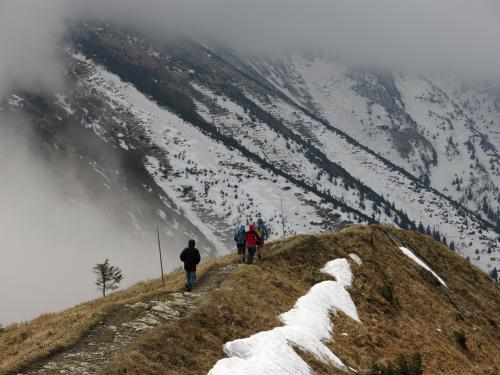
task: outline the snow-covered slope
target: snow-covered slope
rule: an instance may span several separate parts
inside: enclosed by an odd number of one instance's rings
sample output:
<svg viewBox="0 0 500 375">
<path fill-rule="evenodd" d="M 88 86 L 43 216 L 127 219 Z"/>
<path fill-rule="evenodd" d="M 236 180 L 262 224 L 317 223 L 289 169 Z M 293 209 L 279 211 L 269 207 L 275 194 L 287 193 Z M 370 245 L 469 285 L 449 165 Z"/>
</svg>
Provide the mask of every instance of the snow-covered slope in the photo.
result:
<svg viewBox="0 0 500 375">
<path fill-rule="evenodd" d="M 87 28 L 76 33 L 75 48 L 89 59 L 85 63 L 103 77 L 104 81 L 97 80 L 94 86 L 100 88 L 115 87 L 107 91 L 109 100 L 117 96 L 130 106 L 130 111 L 143 126 L 155 147 L 162 150 L 172 169 L 167 173 L 156 173 L 158 165 L 154 157 L 147 157 L 149 170 L 163 189 L 214 242 L 217 237 L 220 246 L 230 245 L 232 229 L 240 222 L 252 221 L 259 212 L 269 221 L 276 235 L 281 233 L 282 201 L 287 233 L 337 228 L 340 220 L 355 222 L 377 221 L 407 227 L 421 228 L 443 237 L 462 254 L 471 258 L 485 270 L 498 265 L 497 231 L 438 190 L 427 187 L 417 179 L 407 165 L 393 164 L 350 132 L 350 122 L 346 116 L 340 121 L 329 121 L 337 111 L 333 109 L 329 117 L 314 112 L 330 106 L 351 115 L 354 108 L 346 100 L 359 101 L 353 112 L 362 113 L 360 107 L 371 100 L 382 120 L 387 107 L 385 120 L 398 121 L 410 130 L 415 126 L 407 113 L 395 81 L 388 77 L 378 77 L 384 83 L 385 91 L 375 86 L 369 76 L 347 70 L 333 69 L 334 73 L 355 81 L 353 95 L 342 95 L 344 102 L 336 105 L 335 100 L 316 100 L 320 97 L 307 87 L 306 73 L 295 70 L 295 77 L 304 84 L 298 90 L 277 89 L 271 71 L 267 76 L 257 72 L 255 63 L 219 52 L 187 40 L 159 46 L 140 38 L 133 38 L 109 28 L 103 30 Z M 415 135 L 415 149 L 419 150 L 421 168 L 430 168 L 436 160 L 434 145 L 423 136 Z M 319 66 L 304 63 L 302 69 L 308 68 L 311 76 L 323 77 L 336 62 L 329 62 Z M 359 138 L 366 132 L 364 126 L 358 126 Z M 395 137 L 407 140 L 402 130 Z M 395 160 L 396 151 L 388 157 Z"/>
<path fill-rule="evenodd" d="M 281 202 L 286 202 L 282 212 L 286 214 L 285 229 L 286 235 L 297 231 L 310 232 L 325 229 L 321 226 L 322 220 L 317 211 L 322 209 L 327 210 L 328 206 L 322 203 L 319 197 L 299 187 L 292 185 L 284 178 L 262 168 L 256 163 L 222 144 L 206 136 L 198 129 L 178 116 L 148 99 L 133 86 L 120 80 L 120 78 L 87 60 L 82 60 L 93 72 L 88 78 L 99 90 L 103 98 L 130 111 L 140 122 L 154 143 L 166 152 L 171 170 L 166 174 L 162 172 L 161 162 L 154 156 L 148 156 L 146 164 L 149 171 L 158 184 L 192 222 L 205 233 L 221 252 L 227 252 L 233 230 L 241 223 L 250 223 L 259 214 L 266 218 L 276 231 L 281 231 Z M 129 148 L 124 141 L 120 147 Z"/>
<path fill-rule="evenodd" d="M 429 75 L 376 73 L 353 69 L 335 60 L 316 55 L 304 55 L 268 60 L 248 60 L 247 65 L 274 86 L 317 115 L 327 120 L 363 144 L 451 198 L 481 215 L 495 225 L 499 224 L 500 194 L 500 160 L 498 150 L 500 146 L 500 104 L 498 91 L 486 85 L 474 86 L 450 75 Z"/>
<path fill-rule="evenodd" d="M 494 111 L 494 103 L 471 91 L 459 91 L 447 77 L 437 77 L 434 84 L 427 78 L 377 74 L 351 69 L 336 61 L 316 56 L 300 56 L 272 59 L 242 57 L 231 52 L 214 49 L 190 40 L 164 42 L 152 41 L 124 30 L 86 25 L 75 28 L 72 43 L 65 49 L 73 89 L 50 99 L 67 117 L 96 134 L 115 150 L 134 157 L 134 161 L 151 179 L 145 189 L 171 211 L 161 211 L 167 221 L 172 212 L 197 227 L 221 254 L 232 248 L 232 233 L 237 224 L 252 222 L 259 213 L 270 223 L 274 237 L 286 234 L 336 229 L 349 223 L 378 222 L 426 231 L 441 239 L 485 270 L 499 267 L 498 231 L 494 229 L 496 204 L 491 200 L 498 188 L 498 167 L 495 163 L 498 134 L 494 135 L 495 113 L 482 115 L 471 107 Z M 469 165 L 470 150 L 474 150 L 474 166 Z M 488 215 L 484 213 L 484 198 L 491 209 Z M 176 227 L 169 226 L 169 235 L 175 236 Z"/>
</svg>

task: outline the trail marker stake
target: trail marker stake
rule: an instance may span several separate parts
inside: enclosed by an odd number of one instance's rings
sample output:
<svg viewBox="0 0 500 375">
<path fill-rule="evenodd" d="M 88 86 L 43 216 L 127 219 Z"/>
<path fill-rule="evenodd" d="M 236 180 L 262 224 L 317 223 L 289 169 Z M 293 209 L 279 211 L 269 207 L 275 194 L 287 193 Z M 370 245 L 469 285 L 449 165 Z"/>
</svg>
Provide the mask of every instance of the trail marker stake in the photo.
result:
<svg viewBox="0 0 500 375">
<path fill-rule="evenodd" d="M 159 227 L 157 227 L 157 228 L 158 246 L 160 259 L 161 275 L 162 279 L 162 283 L 163 289 L 165 286 L 164 275 L 162 258 L 161 245 L 160 240 Z"/>
<path fill-rule="evenodd" d="M 285 237 L 285 226 L 284 217 L 283 206 L 283 202 L 282 200 L 280 201 L 281 205 L 281 218 L 283 234 L 283 240 Z"/>
</svg>

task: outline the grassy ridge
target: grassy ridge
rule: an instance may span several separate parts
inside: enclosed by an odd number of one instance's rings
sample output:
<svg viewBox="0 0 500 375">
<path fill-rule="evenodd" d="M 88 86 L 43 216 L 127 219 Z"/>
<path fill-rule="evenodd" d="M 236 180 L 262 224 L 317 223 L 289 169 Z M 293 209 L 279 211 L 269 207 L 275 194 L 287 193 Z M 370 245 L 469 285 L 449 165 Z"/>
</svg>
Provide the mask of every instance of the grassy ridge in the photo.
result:
<svg viewBox="0 0 500 375">
<path fill-rule="evenodd" d="M 327 261 L 357 253 L 365 263 L 361 266 L 353 265 L 354 283 L 350 292 L 358 309 L 362 324 L 357 323 L 342 315 L 332 317 L 334 324 L 334 340 L 327 345 L 346 363 L 364 374 L 398 360 L 401 355 L 410 356 L 421 355 L 424 374 L 468 374 L 495 375 L 499 372 L 500 354 L 500 334 L 496 325 L 500 322 L 500 294 L 498 289 L 486 275 L 430 237 L 380 226 L 358 226 L 337 233 L 318 236 L 300 236 L 270 244 L 268 259 L 250 267 L 244 266 L 233 272 L 220 289 L 207 296 L 199 309 L 181 321 L 169 323 L 150 332 L 116 357 L 102 370 L 101 374 L 205 374 L 220 359 L 226 357 L 221 348 L 225 342 L 244 337 L 281 325 L 277 318 L 279 314 L 289 310 L 300 296 L 304 295 L 312 286 L 327 277 L 318 271 Z M 404 255 L 388 237 L 387 231 L 396 236 L 402 244 L 409 247 L 448 283 L 449 289 L 444 289 L 430 274 Z M 311 355 L 298 351 L 318 374 L 339 374 L 342 373 L 318 361 Z M 461 332 L 466 339 L 466 348 L 456 341 L 455 332 Z"/>
<path fill-rule="evenodd" d="M 125 290 L 113 293 L 106 297 L 84 303 L 59 313 L 46 314 L 29 322 L 10 325 L 0 332 L 0 375 L 15 373 L 20 369 L 33 362 L 44 358 L 50 355 L 61 351 L 75 343 L 98 322 L 105 316 L 125 305 L 134 303 L 160 294 L 173 292 L 182 289 L 184 285 L 184 272 L 174 272 L 166 276 L 164 289 L 159 279 L 139 283 Z M 205 263 L 199 268 L 199 276 L 201 277 L 214 267 L 234 261 L 232 257 L 227 257 Z"/>
<path fill-rule="evenodd" d="M 334 324 L 333 340 L 326 345 L 347 365 L 360 370 L 361 374 L 373 373 L 373 368 L 390 369 L 399 358 L 421 356 L 423 374 L 470 375 L 497 375 L 500 371 L 500 290 L 487 275 L 428 236 L 377 225 L 352 227 L 341 232 L 318 235 L 298 236 L 270 243 L 266 259 L 251 266 L 242 266 L 231 272 L 220 287 L 202 297 L 198 308 L 185 317 L 154 328 L 115 356 L 100 372 L 107 375 L 205 374 L 220 359 L 225 357 L 221 346 L 228 341 L 245 337 L 281 325 L 277 316 L 293 307 L 297 299 L 313 286 L 329 277 L 319 272 L 326 262 L 355 253 L 362 259 L 363 265 L 352 264 L 354 280 L 350 293 L 357 307 L 362 324 L 358 324 L 341 314 L 331 317 Z M 45 316 L 27 324 L 10 327 L 0 338 L 0 362 L 2 370 L 18 368 L 20 364 L 71 344 L 106 314 L 121 306 L 161 292 L 159 280 L 155 280 L 112 295 L 108 298 L 87 303 L 61 313 Z M 394 242 L 394 238 L 403 245 L 409 247 L 447 283 L 448 289 L 443 288 L 432 275 L 403 254 Z M 338 374 L 342 373 L 297 350 L 318 374 Z M 173 273 L 167 277 L 167 292 L 183 286 L 183 273 Z M 234 255 L 202 265 L 201 274 L 215 266 L 237 261 Z"/>
</svg>

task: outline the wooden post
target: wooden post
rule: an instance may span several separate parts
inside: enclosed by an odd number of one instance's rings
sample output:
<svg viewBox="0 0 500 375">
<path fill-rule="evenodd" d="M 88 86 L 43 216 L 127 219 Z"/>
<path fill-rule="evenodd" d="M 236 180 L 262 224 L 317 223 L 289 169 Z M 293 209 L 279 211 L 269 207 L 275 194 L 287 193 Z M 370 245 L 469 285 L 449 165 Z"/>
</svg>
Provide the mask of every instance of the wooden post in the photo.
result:
<svg viewBox="0 0 500 375">
<path fill-rule="evenodd" d="M 280 203 L 281 201 L 281 216 L 282 226 L 283 236 L 283 240 L 285 237 L 285 226 L 284 219 L 283 206 L 283 202 L 281 199 Z"/>
<path fill-rule="evenodd" d="M 160 261 L 161 271 L 162 283 L 163 289 L 165 286 L 164 275 L 162 259 L 161 245 L 160 240 L 159 227 L 157 227 L 158 246 L 159 250 Z"/>
</svg>

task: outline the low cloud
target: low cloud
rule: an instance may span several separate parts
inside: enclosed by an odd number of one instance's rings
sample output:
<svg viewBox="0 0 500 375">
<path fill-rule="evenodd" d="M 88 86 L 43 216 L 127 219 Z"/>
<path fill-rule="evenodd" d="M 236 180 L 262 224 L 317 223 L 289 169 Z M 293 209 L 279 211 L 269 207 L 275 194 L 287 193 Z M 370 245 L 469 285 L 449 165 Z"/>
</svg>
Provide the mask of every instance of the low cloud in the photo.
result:
<svg viewBox="0 0 500 375">
<path fill-rule="evenodd" d="M 421 70 L 456 70 L 460 73 L 476 74 L 499 79 L 500 51 L 497 47 L 500 37 L 500 3 L 492 0 L 221 0 L 50 0 L 46 1 L 28 0 L 5 0 L 0 3 L 0 94 L 10 87 L 51 87 L 61 84 L 63 71 L 57 57 L 56 47 L 65 33 L 64 25 L 67 18 L 109 21 L 132 26 L 164 38 L 179 33 L 235 49 L 245 53 L 281 53 L 293 50 L 316 48 L 354 64 L 370 64 L 393 69 L 415 68 Z"/>
<path fill-rule="evenodd" d="M 59 88 L 63 85 L 64 70 L 56 49 L 65 32 L 64 23 L 67 8 L 64 1 L 55 0 L 43 1 L 21 0 L 2 0 L 0 4 L 0 97 L 13 89 L 52 89 Z"/>
<path fill-rule="evenodd" d="M 132 0 L 91 0 L 84 3 L 74 14 L 95 18 L 108 19 L 165 35 L 170 35 L 177 32 L 189 35 L 197 39 L 204 38 L 241 51 L 255 53 L 281 53 L 293 50 L 316 48 L 355 64 L 375 64 L 387 68 L 452 69 L 466 70 L 472 72 L 484 71 L 497 76 L 500 62 L 500 50 L 496 48 L 500 35 L 500 3 L 490 0 L 308 0 L 185 0 L 173 1 L 146 0 L 139 2 Z"/>
<path fill-rule="evenodd" d="M 1 230 L 0 243 L 0 323 L 4 325 L 16 321 L 28 319 L 42 313 L 58 310 L 99 296 L 94 286 L 93 265 L 109 257 L 111 262 L 124 270 L 126 285 L 157 275 L 157 255 L 152 231 L 150 241 L 133 236 L 127 217 L 121 223 L 105 210 L 110 207 L 104 202 L 98 202 L 86 193 L 85 182 L 79 179 L 74 167 L 58 160 L 45 161 L 40 153 L 38 136 L 30 131 L 24 119 L 14 115 L 2 115 L 0 119 L 0 226 Z"/>
</svg>

